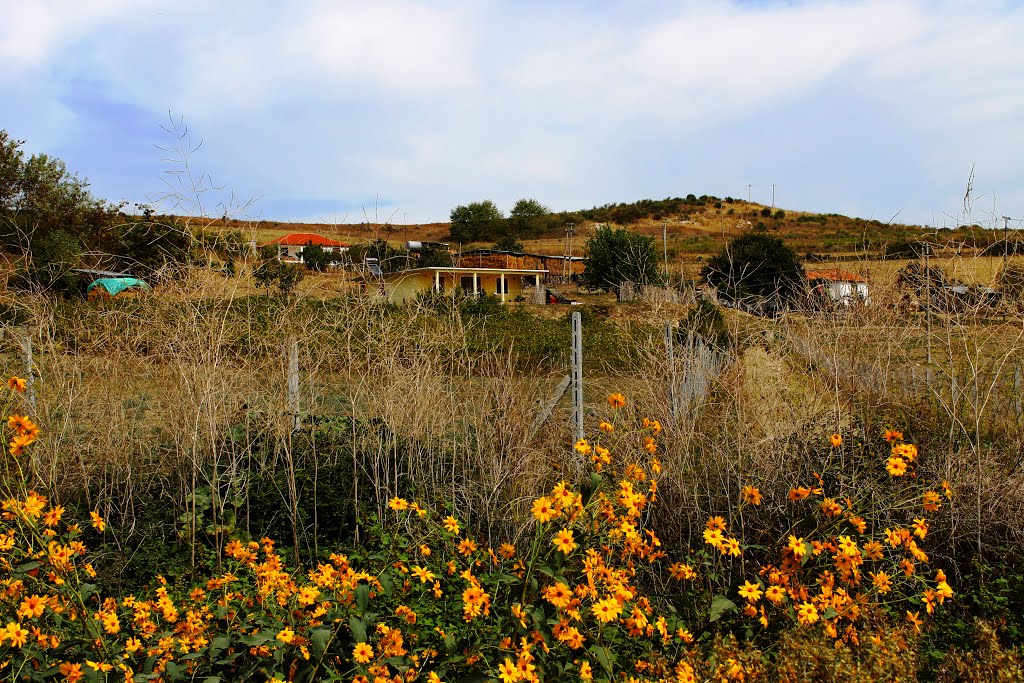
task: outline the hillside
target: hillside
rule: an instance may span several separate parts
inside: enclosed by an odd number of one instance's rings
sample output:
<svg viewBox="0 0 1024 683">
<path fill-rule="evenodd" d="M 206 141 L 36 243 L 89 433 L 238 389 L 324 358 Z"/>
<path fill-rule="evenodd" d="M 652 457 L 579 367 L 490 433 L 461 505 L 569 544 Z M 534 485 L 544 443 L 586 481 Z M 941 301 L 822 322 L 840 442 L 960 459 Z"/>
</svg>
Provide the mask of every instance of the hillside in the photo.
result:
<svg viewBox="0 0 1024 683">
<path fill-rule="evenodd" d="M 586 210 L 553 214 L 548 222 L 554 225 L 575 224 L 574 253 L 581 253 L 582 245 L 598 225 L 617 225 L 661 239 L 665 233 L 670 260 L 685 262 L 719 251 L 725 241 L 748 230 L 762 230 L 782 238 L 800 254 L 836 257 L 890 255 L 911 240 L 926 239 L 942 248 L 980 250 L 1000 240 L 1001 234 L 975 226 L 937 231 L 921 227 L 845 216 L 833 213 L 825 214 L 769 207 L 736 199 L 708 197 L 695 198 L 691 195 L 688 199 L 642 200 L 628 204 L 613 204 Z M 214 220 L 209 223 L 211 229 L 226 228 L 251 231 L 259 242 L 292 232 L 315 232 L 345 241 L 384 239 L 396 245 L 407 240 L 444 241 L 449 239 L 449 222 L 412 225 L 369 223 L 325 224 L 269 221 L 256 223 L 230 220 Z M 541 238 L 520 240 L 528 250 L 543 253 L 564 253 L 565 234 L 557 228 Z M 461 244 L 464 249 L 488 245 L 484 243 Z"/>
</svg>

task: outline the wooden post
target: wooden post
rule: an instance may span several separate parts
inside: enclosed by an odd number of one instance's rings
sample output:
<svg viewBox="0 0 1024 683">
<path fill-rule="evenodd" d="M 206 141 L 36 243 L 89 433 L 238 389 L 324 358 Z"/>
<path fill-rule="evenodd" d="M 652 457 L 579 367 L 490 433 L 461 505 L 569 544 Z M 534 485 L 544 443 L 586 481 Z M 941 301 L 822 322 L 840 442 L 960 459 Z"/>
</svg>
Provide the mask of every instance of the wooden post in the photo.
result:
<svg viewBox="0 0 1024 683">
<path fill-rule="evenodd" d="M 19 342 L 22 354 L 24 378 L 26 381 L 26 397 L 31 407 L 34 411 L 36 407 L 36 399 L 34 387 L 34 373 L 32 351 L 32 340 L 31 333 L 27 327 L 19 328 L 20 333 Z"/>
<path fill-rule="evenodd" d="M 573 413 L 575 428 L 575 437 L 577 441 L 584 438 L 583 411 L 582 356 L 582 323 L 580 311 L 574 311 L 571 316 L 572 326 L 572 363 Z"/>
<path fill-rule="evenodd" d="M 297 339 L 291 339 L 289 343 L 288 368 L 287 386 L 288 392 L 288 407 L 293 419 L 293 431 L 297 431 L 301 428 L 300 405 L 299 382 L 299 345 Z"/>
<path fill-rule="evenodd" d="M 666 351 L 667 377 L 668 387 L 667 395 L 669 404 L 670 414 L 674 423 L 677 417 L 676 381 L 674 355 L 673 330 L 673 324 L 669 321 L 664 321 L 664 340 Z"/>
</svg>

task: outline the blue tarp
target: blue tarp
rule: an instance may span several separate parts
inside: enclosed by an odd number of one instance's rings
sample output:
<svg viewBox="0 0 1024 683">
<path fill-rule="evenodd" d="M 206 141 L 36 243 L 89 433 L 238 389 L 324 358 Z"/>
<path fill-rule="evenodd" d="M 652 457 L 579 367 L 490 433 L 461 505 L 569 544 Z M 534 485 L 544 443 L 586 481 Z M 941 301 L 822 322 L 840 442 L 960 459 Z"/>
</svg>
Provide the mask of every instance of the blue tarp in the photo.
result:
<svg viewBox="0 0 1024 683">
<path fill-rule="evenodd" d="M 100 278 L 91 283 L 87 288 L 87 294 L 98 286 L 104 288 L 112 297 L 127 289 L 136 288 L 146 290 L 150 289 L 149 285 L 139 278 L 123 277 L 119 278 Z"/>
</svg>

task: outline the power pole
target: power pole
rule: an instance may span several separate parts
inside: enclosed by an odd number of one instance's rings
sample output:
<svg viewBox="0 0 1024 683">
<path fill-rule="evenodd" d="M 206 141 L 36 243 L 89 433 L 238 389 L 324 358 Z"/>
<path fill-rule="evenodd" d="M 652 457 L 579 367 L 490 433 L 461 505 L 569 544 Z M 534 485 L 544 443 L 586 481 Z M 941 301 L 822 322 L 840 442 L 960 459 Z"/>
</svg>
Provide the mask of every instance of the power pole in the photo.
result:
<svg viewBox="0 0 1024 683">
<path fill-rule="evenodd" d="M 1003 269 L 1004 274 L 1006 271 L 1008 255 L 1008 223 L 1009 217 L 1003 215 L 1004 225 L 1004 248 Z"/>
<path fill-rule="evenodd" d="M 771 188 L 772 186 L 772 209 L 776 208 L 775 207 L 775 190 L 776 184 L 772 182 Z"/>
<path fill-rule="evenodd" d="M 664 261 L 666 284 L 667 282 L 669 273 L 667 253 L 667 222 L 663 222 L 663 243 Z"/>
<path fill-rule="evenodd" d="M 748 184 L 748 203 L 752 202 L 751 201 L 751 189 L 752 185 L 750 184 Z"/>
<path fill-rule="evenodd" d="M 574 231 L 574 223 L 566 223 L 566 244 L 565 257 L 563 261 L 563 280 L 567 283 L 572 273 L 571 265 L 572 251 L 572 243 Z"/>
</svg>

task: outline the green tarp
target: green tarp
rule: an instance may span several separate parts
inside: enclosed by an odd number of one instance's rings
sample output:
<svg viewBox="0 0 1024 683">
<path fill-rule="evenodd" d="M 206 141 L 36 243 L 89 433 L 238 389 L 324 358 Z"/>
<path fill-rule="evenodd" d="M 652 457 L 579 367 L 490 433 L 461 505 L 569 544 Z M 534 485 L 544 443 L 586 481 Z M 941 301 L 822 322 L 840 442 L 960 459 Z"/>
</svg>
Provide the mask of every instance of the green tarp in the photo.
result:
<svg viewBox="0 0 1024 683">
<path fill-rule="evenodd" d="M 136 278 L 100 278 L 91 283 L 87 288 L 87 294 L 98 286 L 104 288 L 112 297 L 127 289 L 134 288 L 139 288 L 145 290 L 150 289 L 147 283 L 140 279 Z"/>
</svg>

